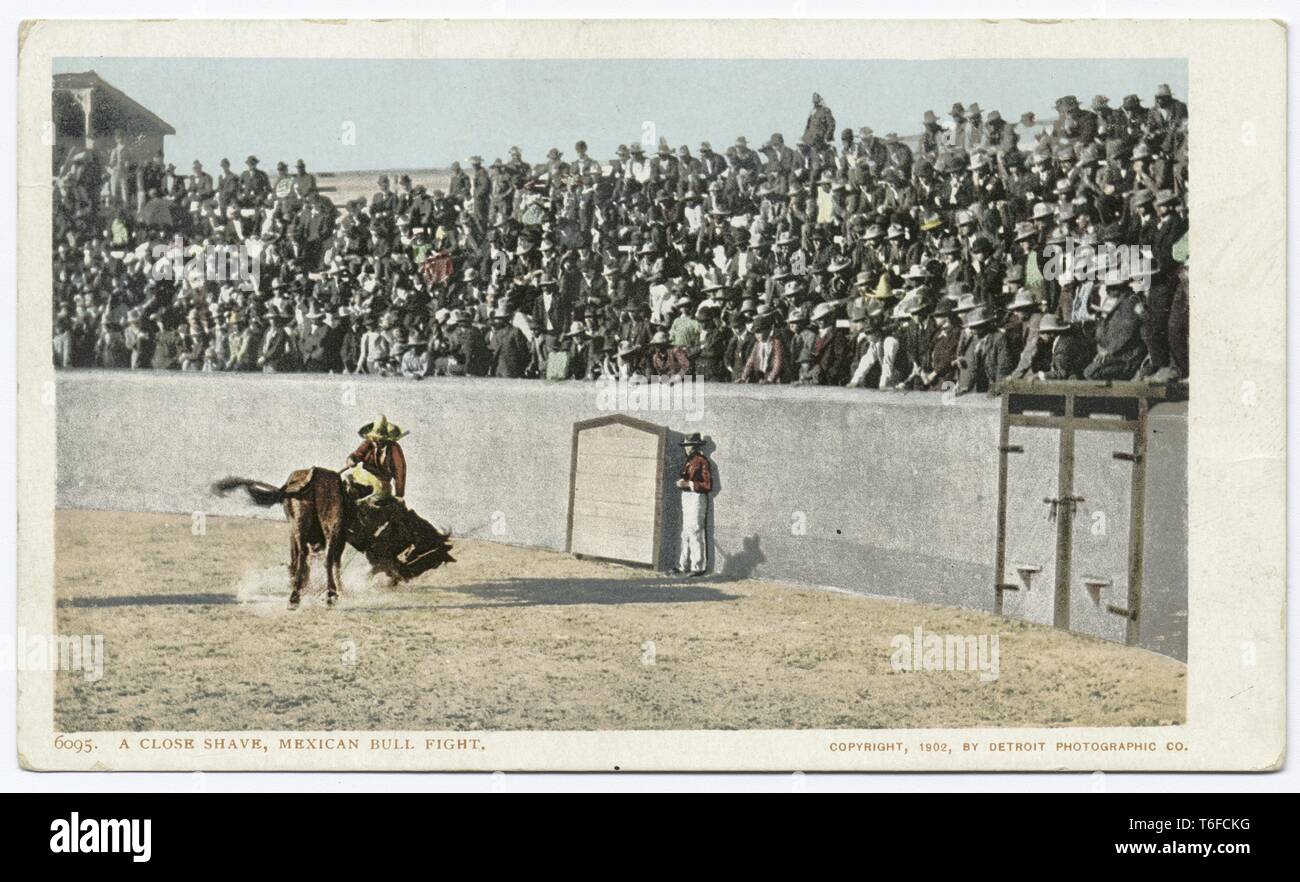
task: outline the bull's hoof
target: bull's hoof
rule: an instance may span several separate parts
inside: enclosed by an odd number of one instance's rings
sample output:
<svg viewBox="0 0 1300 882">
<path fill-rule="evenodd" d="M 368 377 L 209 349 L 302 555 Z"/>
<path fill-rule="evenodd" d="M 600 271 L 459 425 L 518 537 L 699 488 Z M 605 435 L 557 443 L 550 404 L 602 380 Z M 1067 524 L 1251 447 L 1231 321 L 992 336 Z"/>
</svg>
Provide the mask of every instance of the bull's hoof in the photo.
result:
<svg viewBox="0 0 1300 882">
<path fill-rule="evenodd" d="M 298 593 L 292 593 L 288 602 L 288 608 L 291 610 L 297 610 L 300 605 L 300 597 Z"/>
<path fill-rule="evenodd" d="M 336 605 L 338 598 L 337 593 L 329 593 L 327 596 L 327 606 L 332 607 Z"/>
</svg>

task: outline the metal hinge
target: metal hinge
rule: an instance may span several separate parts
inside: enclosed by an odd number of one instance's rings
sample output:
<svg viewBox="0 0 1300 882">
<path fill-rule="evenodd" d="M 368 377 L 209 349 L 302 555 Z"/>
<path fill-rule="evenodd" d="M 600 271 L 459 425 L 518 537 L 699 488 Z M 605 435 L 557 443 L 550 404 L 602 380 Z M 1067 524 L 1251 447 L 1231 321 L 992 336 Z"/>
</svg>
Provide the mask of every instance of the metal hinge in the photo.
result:
<svg viewBox="0 0 1300 882">
<path fill-rule="evenodd" d="M 1137 611 L 1114 605 L 1107 605 L 1107 611 L 1113 614 L 1119 615 L 1132 621 L 1136 621 L 1138 617 Z"/>
</svg>

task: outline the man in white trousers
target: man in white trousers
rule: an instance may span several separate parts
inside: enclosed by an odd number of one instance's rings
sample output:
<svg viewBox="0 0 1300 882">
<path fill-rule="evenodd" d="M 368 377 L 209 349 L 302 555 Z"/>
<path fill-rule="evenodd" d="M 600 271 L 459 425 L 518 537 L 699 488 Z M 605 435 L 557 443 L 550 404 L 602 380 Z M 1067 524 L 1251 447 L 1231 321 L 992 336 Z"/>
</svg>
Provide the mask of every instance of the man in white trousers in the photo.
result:
<svg viewBox="0 0 1300 882">
<path fill-rule="evenodd" d="M 703 453 L 704 441 L 699 433 L 692 433 L 681 443 L 686 452 L 686 460 L 676 485 L 681 491 L 682 528 L 679 561 L 675 572 L 696 576 L 702 576 L 707 570 L 706 523 L 709 495 L 712 489 L 712 475 L 709 460 Z"/>
</svg>

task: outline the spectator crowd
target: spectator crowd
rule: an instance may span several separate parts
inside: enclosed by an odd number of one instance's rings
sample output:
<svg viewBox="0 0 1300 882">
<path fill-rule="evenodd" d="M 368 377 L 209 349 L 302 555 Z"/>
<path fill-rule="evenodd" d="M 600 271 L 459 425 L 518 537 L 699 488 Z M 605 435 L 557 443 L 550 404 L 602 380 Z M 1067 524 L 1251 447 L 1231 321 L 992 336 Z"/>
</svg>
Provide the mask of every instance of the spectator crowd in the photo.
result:
<svg viewBox="0 0 1300 882">
<path fill-rule="evenodd" d="M 269 176 L 252 155 L 237 173 L 224 158 L 215 177 L 196 160 L 186 176 L 158 156 L 132 167 L 124 160 L 121 140 L 109 153 L 74 149 L 55 172 L 53 248 L 54 361 L 63 367 L 380 374 L 415 378 L 462 375 L 560 380 L 699 376 L 708 381 L 832 385 L 889 389 L 985 391 L 1006 377 L 1172 381 L 1188 377 L 1188 106 L 1161 85 L 1152 100 L 1061 97 L 1050 122 L 954 104 L 946 122 L 927 110 L 917 138 L 837 126 L 833 111 L 816 94 L 801 137 L 737 138 L 722 150 L 655 137 L 594 156 L 583 141 L 531 163 L 513 146 L 503 158 L 452 163 L 445 191 L 383 175 L 373 196 L 335 206 L 301 159 Z M 259 271 L 252 277 L 222 277 L 222 249 L 243 254 Z"/>
</svg>

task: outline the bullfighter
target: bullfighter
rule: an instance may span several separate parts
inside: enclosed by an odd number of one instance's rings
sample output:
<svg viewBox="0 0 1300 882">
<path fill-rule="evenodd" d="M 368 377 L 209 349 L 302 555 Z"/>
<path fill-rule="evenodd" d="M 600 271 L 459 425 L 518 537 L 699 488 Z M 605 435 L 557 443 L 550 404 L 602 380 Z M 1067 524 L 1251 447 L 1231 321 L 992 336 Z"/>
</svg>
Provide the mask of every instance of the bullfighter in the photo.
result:
<svg viewBox="0 0 1300 882">
<path fill-rule="evenodd" d="M 682 530 L 681 535 L 679 561 L 675 573 L 702 576 L 707 570 L 706 525 L 709 493 L 713 490 L 712 470 L 709 460 L 703 453 L 704 443 L 700 433 L 692 433 L 681 443 L 686 452 L 686 459 L 676 485 L 681 491 Z"/>
</svg>

